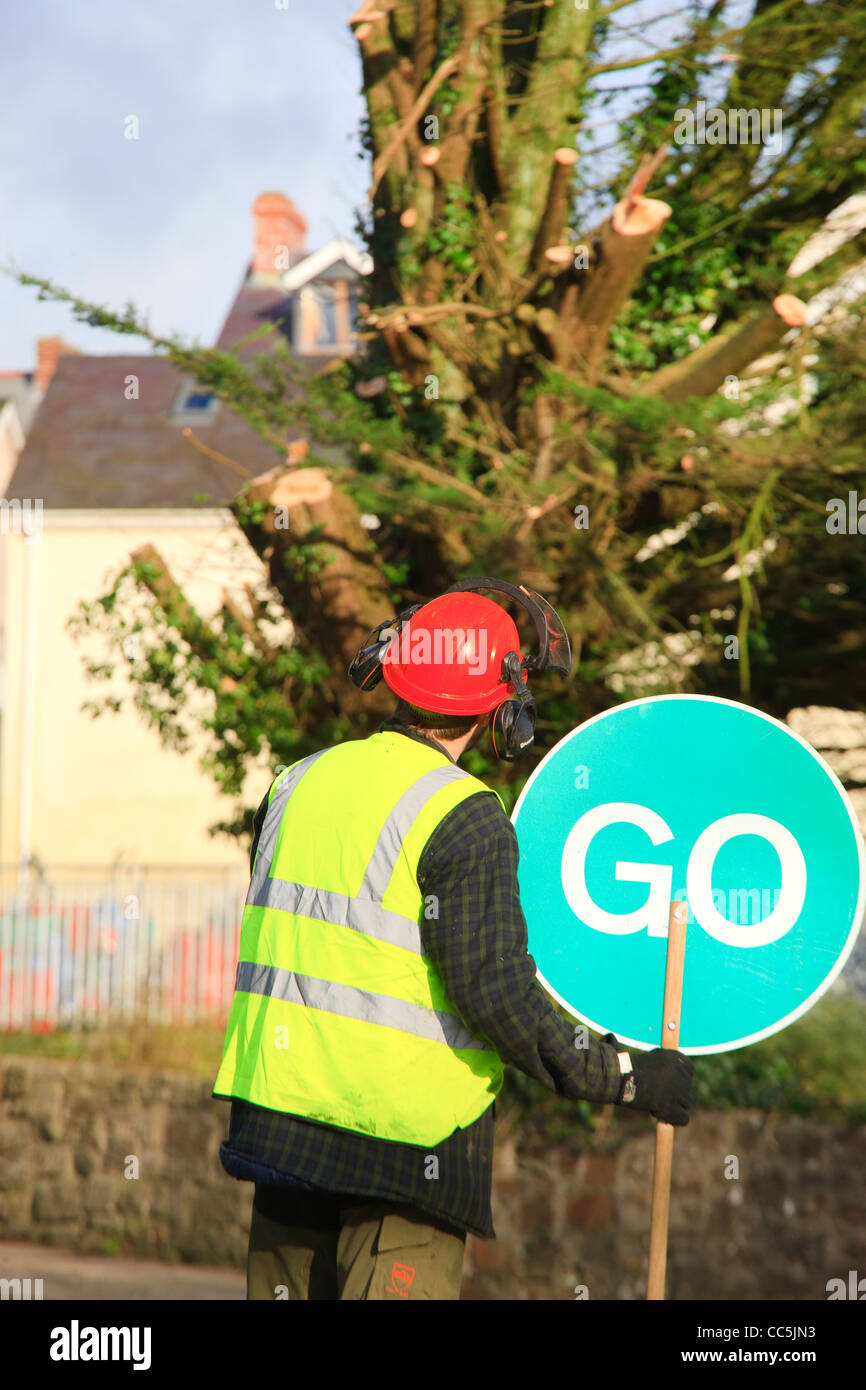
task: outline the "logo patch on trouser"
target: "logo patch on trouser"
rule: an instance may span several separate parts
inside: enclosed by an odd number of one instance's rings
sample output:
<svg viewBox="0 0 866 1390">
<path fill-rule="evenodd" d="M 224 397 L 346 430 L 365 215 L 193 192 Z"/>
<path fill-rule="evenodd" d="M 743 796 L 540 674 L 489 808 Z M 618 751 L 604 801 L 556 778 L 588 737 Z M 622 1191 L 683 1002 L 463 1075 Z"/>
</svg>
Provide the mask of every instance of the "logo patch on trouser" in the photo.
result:
<svg viewBox="0 0 866 1390">
<path fill-rule="evenodd" d="M 405 1298 L 409 1296 L 409 1287 L 415 1279 L 415 1269 L 394 1260 L 391 1273 L 391 1284 L 386 1287 L 386 1292 L 395 1293 Z M 404 1287 L 395 1287 L 399 1282 Z"/>
</svg>

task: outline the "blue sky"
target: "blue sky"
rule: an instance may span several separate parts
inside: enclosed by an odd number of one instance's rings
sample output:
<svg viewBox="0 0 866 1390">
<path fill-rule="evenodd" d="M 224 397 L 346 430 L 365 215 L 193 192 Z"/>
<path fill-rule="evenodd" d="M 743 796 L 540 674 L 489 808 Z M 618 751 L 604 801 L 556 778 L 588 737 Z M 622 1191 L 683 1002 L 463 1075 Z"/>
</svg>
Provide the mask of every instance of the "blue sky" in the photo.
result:
<svg viewBox="0 0 866 1390">
<path fill-rule="evenodd" d="M 352 237 L 356 208 L 364 204 L 369 178 L 366 160 L 359 159 L 358 127 L 364 111 L 359 57 L 347 23 L 357 0 L 72 0 L 26 0 L 5 14 L 0 75 L 3 109 L 0 124 L 0 262 L 48 279 L 85 299 L 120 310 L 131 299 L 158 333 L 213 343 L 252 253 L 252 203 L 262 190 L 277 189 L 289 196 L 306 216 L 311 250 L 338 234 Z M 31 369 L 38 337 L 57 333 L 88 353 L 147 352 L 147 342 L 77 324 L 67 306 L 38 301 L 36 291 L 0 274 L 0 369 Z M 670 43 L 675 29 L 666 0 L 641 0 L 615 17 L 652 24 L 628 46 Z M 610 76 L 631 89 L 621 100 L 633 106 L 647 68 Z M 139 118 L 139 140 L 124 139 L 124 122 L 130 114 Z M 613 39 L 621 55 L 626 38 Z M 597 138 L 610 139 L 609 126 Z"/>
<path fill-rule="evenodd" d="M 340 234 L 353 237 L 354 209 L 363 202 L 368 179 L 357 136 L 363 110 L 360 64 L 347 21 L 355 6 L 344 0 L 289 0 L 285 10 L 270 0 L 155 0 L 119 4 L 116 0 L 29 0 L 5 13 L 0 78 L 5 113 L 0 124 L 0 263 L 49 279 L 84 298 L 119 309 L 130 299 L 147 314 L 155 331 L 213 342 L 252 254 L 252 203 L 261 191 L 278 188 L 293 200 L 307 218 L 310 249 Z M 34 365 L 36 337 L 57 333 L 89 353 L 144 352 L 148 343 L 76 323 L 66 306 L 37 301 L 37 291 L 0 274 L 0 369 L 29 369 Z M 124 119 L 131 114 L 139 117 L 140 139 L 124 139 Z"/>
</svg>

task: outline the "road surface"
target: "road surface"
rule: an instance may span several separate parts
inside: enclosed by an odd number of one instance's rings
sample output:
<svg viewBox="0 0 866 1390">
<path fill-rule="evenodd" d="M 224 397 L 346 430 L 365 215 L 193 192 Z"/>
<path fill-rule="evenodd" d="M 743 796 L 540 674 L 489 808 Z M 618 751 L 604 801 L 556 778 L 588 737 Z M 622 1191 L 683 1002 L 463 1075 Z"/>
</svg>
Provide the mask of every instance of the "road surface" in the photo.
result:
<svg viewBox="0 0 866 1390">
<path fill-rule="evenodd" d="M 174 1265 L 157 1261 L 80 1254 L 74 1251 L 25 1243 L 0 1243 L 0 1279 L 42 1279 L 42 1296 L 45 1301 L 106 1300 L 167 1300 L 182 1301 L 245 1300 L 245 1272 L 194 1265 Z M 34 1295 L 37 1286 L 30 1284 Z"/>
</svg>

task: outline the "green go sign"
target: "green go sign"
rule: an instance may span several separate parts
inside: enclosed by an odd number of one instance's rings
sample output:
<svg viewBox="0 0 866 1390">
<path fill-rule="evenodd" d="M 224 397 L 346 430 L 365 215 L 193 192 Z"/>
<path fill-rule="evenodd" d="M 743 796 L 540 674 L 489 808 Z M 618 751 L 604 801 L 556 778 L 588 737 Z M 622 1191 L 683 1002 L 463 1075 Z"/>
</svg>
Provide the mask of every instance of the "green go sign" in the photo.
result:
<svg viewBox="0 0 866 1390">
<path fill-rule="evenodd" d="M 837 777 L 807 742 L 777 720 L 739 703 L 713 697 L 670 695 L 637 700 L 594 717 L 564 737 L 533 771 L 512 814 L 520 849 L 519 883 L 532 954 L 542 983 L 576 1018 L 637 1048 L 659 1047 L 669 905 L 672 899 L 688 901 L 688 916 L 679 1048 L 693 1054 L 730 1051 L 775 1033 L 806 1012 L 831 985 L 849 956 L 863 920 L 866 886 L 864 845 L 853 808 Z"/>
</svg>

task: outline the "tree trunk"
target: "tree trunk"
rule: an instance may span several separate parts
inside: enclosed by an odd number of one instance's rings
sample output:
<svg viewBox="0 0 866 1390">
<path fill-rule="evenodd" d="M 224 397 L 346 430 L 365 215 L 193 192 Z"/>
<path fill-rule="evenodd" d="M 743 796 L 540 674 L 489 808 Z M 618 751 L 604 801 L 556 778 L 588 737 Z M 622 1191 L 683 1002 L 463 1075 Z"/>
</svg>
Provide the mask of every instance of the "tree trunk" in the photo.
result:
<svg viewBox="0 0 866 1390">
<path fill-rule="evenodd" d="M 388 585 L 377 560 L 376 550 L 360 520 L 357 504 L 332 482 L 324 468 L 294 469 L 277 468 L 255 479 L 244 492 L 248 502 L 263 502 L 276 511 L 265 516 L 261 529 L 271 540 L 266 544 L 252 542 L 266 560 L 269 582 L 278 590 L 293 621 L 303 629 L 305 639 L 335 665 L 336 686 L 341 692 L 340 703 L 348 709 L 368 708 L 370 699 L 344 679 L 347 668 L 370 629 L 394 613 Z M 316 548 L 305 561 L 297 552 L 307 542 Z"/>
<path fill-rule="evenodd" d="M 570 357 L 575 370 L 582 368 L 588 380 L 596 381 L 612 326 L 639 280 L 651 251 L 671 210 L 667 203 L 638 195 L 621 199 L 601 231 L 597 265 L 591 270 L 588 283 L 578 296 L 575 309 L 575 326 L 571 336 Z"/>
</svg>

